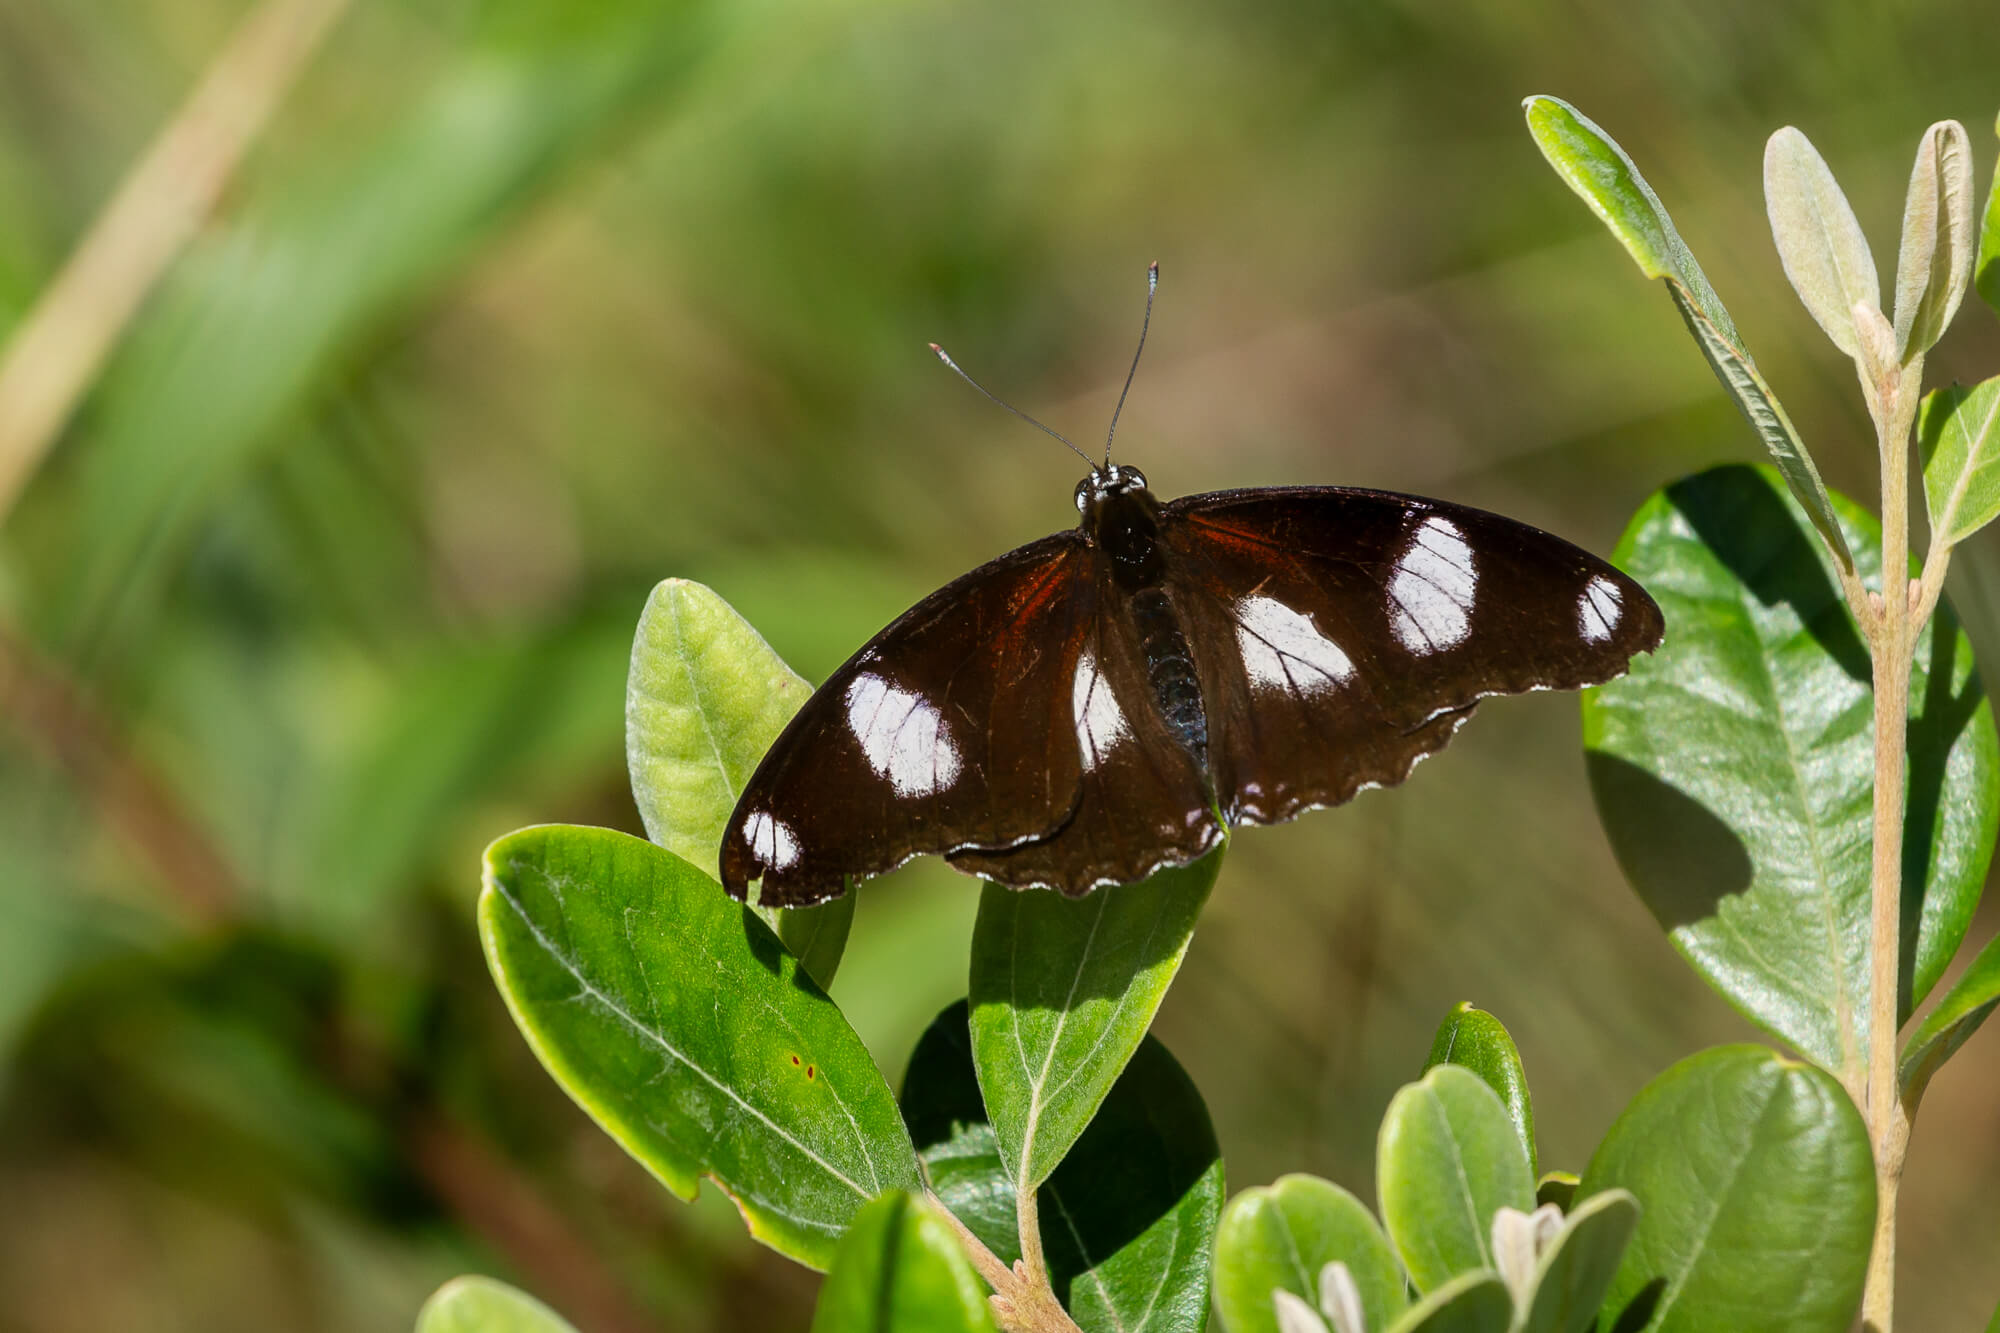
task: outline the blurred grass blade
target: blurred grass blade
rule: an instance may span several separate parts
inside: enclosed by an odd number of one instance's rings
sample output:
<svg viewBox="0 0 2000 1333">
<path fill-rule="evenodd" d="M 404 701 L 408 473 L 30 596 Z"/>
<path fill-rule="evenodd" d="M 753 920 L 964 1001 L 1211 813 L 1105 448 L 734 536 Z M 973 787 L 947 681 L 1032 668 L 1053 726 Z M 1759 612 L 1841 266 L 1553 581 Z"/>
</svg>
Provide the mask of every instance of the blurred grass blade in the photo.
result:
<svg viewBox="0 0 2000 1333">
<path fill-rule="evenodd" d="M 1817 468 L 1785 412 L 1754 365 L 1730 316 L 1675 228 L 1662 203 L 1625 152 L 1603 130 L 1560 99 L 1535 95 L 1524 102 L 1529 127 L 1545 157 L 1576 193 L 1596 212 L 1648 277 L 1665 279 L 1676 303 L 1713 370 L 1768 449 L 1786 481 L 1843 567 L 1851 571 L 1854 563 Z"/>
<path fill-rule="evenodd" d="M 1534 1208 L 1534 1182 L 1524 1150 L 1498 1094 L 1472 1071 L 1449 1064 L 1435 1067 L 1418 1082 L 1403 1087 L 1391 1102 L 1379 1130 L 1377 1180 L 1383 1221 L 1417 1292 L 1433 1292 L 1455 1277 L 1472 1270 L 1491 1267 L 1490 1238 L 1493 1214 L 1503 1206 L 1526 1214 Z"/>
<path fill-rule="evenodd" d="M 1341 1187 L 1312 1175 L 1294 1174 L 1281 1177 L 1271 1185 L 1243 1190 L 1226 1207 L 1215 1239 L 1215 1306 L 1227 1333 L 1278 1333 L 1272 1306 L 1272 1291 L 1287 1290 L 1312 1306 L 1321 1306 L 1325 1266 L 1336 1261 L 1346 1264 L 1360 1298 L 1366 1330 L 1384 1329 L 1408 1307 L 1402 1268 L 1379 1224 L 1363 1203 Z"/>
<path fill-rule="evenodd" d="M 710 874 L 718 873 L 720 836 L 742 791 L 770 744 L 811 694 L 811 687 L 787 666 L 748 622 L 710 588 L 685 579 L 668 579 L 656 586 L 643 609 L 633 642 L 626 697 L 626 749 L 634 798 L 650 839 Z M 853 917 L 855 895 L 851 892 L 807 910 L 757 909 L 822 988 L 831 986 Z"/>
<path fill-rule="evenodd" d="M 1920 1101 L 1932 1077 L 2000 1004 L 2000 937 L 1988 942 L 1965 972 L 1909 1038 L 1901 1058 L 1899 1074 L 1904 1101 L 1913 1109 Z"/>
<path fill-rule="evenodd" d="M 105 646 L 137 631 L 164 581 L 178 568 L 202 515 L 264 452 L 288 438 L 281 427 L 308 407 L 317 391 L 486 238 L 532 201 L 556 168 L 633 103 L 676 88 L 698 44 L 689 39 L 699 7 L 621 0 L 555 8 L 510 0 L 485 7 L 471 42 L 429 81 L 422 96 L 374 143 L 327 142 L 321 158 L 263 181 L 237 219 L 193 247 L 106 376 L 86 453 L 70 578 L 50 602 L 68 634 Z"/>
<path fill-rule="evenodd" d="M 1532 1102 L 1521 1058 L 1506 1027 L 1493 1015 L 1463 1001 L 1446 1016 L 1435 1035 L 1424 1071 L 1448 1063 L 1467 1068 L 1483 1079 L 1499 1095 L 1527 1153 L 1531 1175 L 1538 1171 Z"/>
<path fill-rule="evenodd" d="M 1464 1274 L 1432 1292 L 1388 1327 L 1387 1333 L 1507 1333 L 1512 1326 L 1514 1313 L 1511 1296 L 1504 1282 L 1497 1274 L 1482 1271 Z"/>
<path fill-rule="evenodd" d="M 1590 1197 L 1613 1187 L 1630 1191 L 1645 1207 L 1601 1310 L 1602 1326 L 1626 1332 L 1742 1328 L 1744 1311 L 1760 1312 L 1753 1326 L 1774 1333 L 1847 1333 L 1859 1304 L 1875 1223 L 1875 1172 L 1867 1131 L 1850 1098 L 1829 1074 L 1752 1045 L 1717 1047 L 1679 1062 L 1646 1086 L 1618 1118 L 1584 1173 L 1581 1192 Z"/>
<path fill-rule="evenodd" d="M 1768 218 L 1784 270 L 1807 309 L 1839 348 L 1851 357 L 1860 356 L 1852 311 L 1857 302 L 1879 307 L 1881 296 L 1875 261 L 1852 208 L 1821 155 L 1802 132 L 1788 125 L 1772 135 L 1767 144 L 1763 168 Z"/>
<path fill-rule="evenodd" d="M 1996 163 L 1984 211 L 1977 257 L 1975 282 L 1980 295 L 1996 313 L 2000 313 L 2000 163 Z M 2000 137 L 2000 118 L 1996 118 L 1995 129 L 1996 137 Z"/>
<path fill-rule="evenodd" d="M 1738 1009 L 1826 1069 L 1857 1077 L 1867 1058 L 1874 757 L 1871 667 L 1827 553 L 1773 471 L 1732 465 L 1695 475 L 1652 497 L 1635 516 L 1613 557 L 1660 602 L 1668 625 L 1663 647 L 1583 701 L 1585 756 L 1600 815 L 1624 873 L 1692 967 Z M 1942 600 L 1917 647 L 1912 669 L 1903 883 L 1903 1016 L 1934 986 L 1969 928 L 2000 826 L 2000 742 L 1967 638 Z M 1871 516 L 1841 496 L 1833 498 L 1865 580 L 1879 576 L 1880 530 Z"/>
<path fill-rule="evenodd" d="M 984 1286 L 947 1223 L 912 1195 L 898 1191 L 881 1196 L 858 1213 L 841 1241 L 821 1290 L 810 1333 L 993 1333 L 994 1325 Z"/>
<path fill-rule="evenodd" d="M 1196 1087 L 1162 1043 L 1148 1035 L 1071 1151 L 1038 1193 L 1038 1208 L 1053 1287 L 1081 1327 L 1140 1333 L 1201 1333 L 1208 1310 L 1212 1248 L 1224 1197 L 1223 1162 L 1205 1105 Z M 945 1206 L 1005 1264 L 1020 1258 L 1013 1180 L 1000 1158 L 985 1110 L 969 1043 L 968 1006 L 963 1000 L 945 1009 L 921 1038 L 911 1058 L 900 1103 L 934 1189 Z"/>
<path fill-rule="evenodd" d="M 855 1212 L 885 1189 L 920 1189 L 916 1158 L 891 1092 L 844 1016 L 756 916 L 729 899 L 713 879 L 651 843 L 606 829 L 544 825 L 508 835 L 488 848 L 478 917 L 489 966 L 515 1020 L 549 1073 L 605 1130 L 676 1194 L 690 1199 L 705 1174 L 728 1192 L 757 1239 L 806 1265 L 823 1268 Z"/>
<path fill-rule="evenodd" d="M 1219 849 L 1191 865 L 1162 870 L 1140 883 L 1106 887 L 1074 900 L 1051 891 L 984 886 L 973 936 L 970 981 L 972 1043 L 987 1110 L 1018 1193 L 1046 1181 L 1092 1118 L 1140 1042 L 1183 959 L 1202 906 L 1212 888 L 1224 853 Z"/>
<path fill-rule="evenodd" d="M 545 1305 L 513 1287 L 484 1276 L 464 1276 L 445 1283 L 426 1302 L 418 1316 L 414 1333 L 576 1333 L 572 1326 Z"/>
<path fill-rule="evenodd" d="M 1929 351 L 1949 324 L 1963 296 L 1973 255 L 1973 179 L 1969 138 L 1963 126 L 1954 120 L 1932 124 L 1921 140 L 1908 187 L 1899 256 L 1894 315 L 1898 355 L 1905 365 Z"/>
<path fill-rule="evenodd" d="M 1921 405 L 1918 424 L 1925 490 L 1934 540 L 1943 549 L 1959 543 L 2000 515 L 2000 376 L 1970 388 L 1956 385 L 1932 391 Z"/>
</svg>

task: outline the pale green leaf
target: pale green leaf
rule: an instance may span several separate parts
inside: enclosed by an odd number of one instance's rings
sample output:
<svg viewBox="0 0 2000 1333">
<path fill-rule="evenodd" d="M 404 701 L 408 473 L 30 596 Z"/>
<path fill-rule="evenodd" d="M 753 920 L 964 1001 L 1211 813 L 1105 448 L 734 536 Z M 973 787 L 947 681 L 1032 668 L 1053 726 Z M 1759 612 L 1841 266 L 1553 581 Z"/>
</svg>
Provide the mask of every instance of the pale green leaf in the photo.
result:
<svg viewBox="0 0 2000 1333">
<path fill-rule="evenodd" d="M 1541 1257 L 1516 1333 L 1593 1333 L 1597 1326 L 1597 1314 L 1638 1222 L 1640 1208 L 1636 1199 L 1624 1189 L 1611 1189 L 1584 1199 L 1566 1219 L 1562 1230 Z"/>
<path fill-rule="evenodd" d="M 1496 1273 L 1481 1271 L 1465 1273 L 1431 1292 L 1388 1327 L 1387 1333 L 1508 1333 L 1514 1315 L 1511 1297 L 1504 1283 Z"/>
<path fill-rule="evenodd" d="M 1397 1092 L 1384 1116 L 1378 1137 L 1377 1184 L 1384 1225 L 1418 1292 L 1433 1292 L 1461 1273 L 1492 1266 L 1490 1236 L 1494 1212 L 1504 1206 L 1525 1213 L 1534 1209 L 1534 1181 L 1522 1143 L 1500 1097 L 1477 1074 L 1446 1063 Z"/>
<path fill-rule="evenodd" d="M 1386 1328 L 1408 1306 L 1402 1268 L 1381 1228 L 1365 1205 L 1340 1186 L 1308 1174 L 1285 1175 L 1269 1186 L 1249 1188 L 1235 1196 L 1224 1211 L 1215 1244 L 1215 1306 L 1228 1333 L 1277 1333 L 1271 1292 L 1286 1289 L 1314 1307 L 1322 1304 L 1321 1284 L 1327 1263 L 1346 1263 L 1358 1293 L 1367 1330 Z"/>
<path fill-rule="evenodd" d="M 778 734 L 811 694 L 811 687 L 784 663 L 750 624 L 709 587 L 685 579 L 667 579 L 655 587 L 643 611 L 633 642 L 626 697 L 627 760 L 635 800 L 650 839 L 708 873 L 717 874 L 721 835 L 749 778 Z M 831 984 L 854 914 L 851 892 L 815 908 L 759 910 L 822 988 Z"/>
<path fill-rule="evenodd" d="M 1932 1076 L 2000 1005 L 2000 937 L 1988 943 L 1965 972 L 1908 1039 L 1900 1063 L 1900 1078 L 1905 1100 L 1913 1107 L 1919 1102 Z"/>
<path fill-rule="evenodd" d="M 1877 307 L 1882 296 L 1874 258 L 1852 208 L 1821 155 L 1802 132 L 1789 125 L 1773 134 L 1765 147 L 1764 180 L 1769 221 L 1784 270 L 1810 313 L 1839 348 L 1850 356 L 1860 355 L 1852 310 L 1857 303 Z"/>
<path fill-rule="evenodd" d="M 576 1333 L 572 1326 L 544 1304 L 512 1287 L 488 1277 L 463 1276 L 446 1282 L 425 1303 L 416 1320 L 415 1333 Z"/>
<path fill-rule="evenodd" d="M 1529 127 L 1545 157 L 1570 186 L 1593 209 L 1649 277 L 1663 279 L 1710 366 L 1764 444 L 1787 483 L 1840 563 L 1850 570 L 1854 563 L 1817 468 L 1775 395 L 1755 367 L 1730 316 L 1680 236 L 1659 199 L 1628 156 L 1603 130 L 1560 99 L 1535 95 L 1524 103 Z"/>
<path fill-rule="evenodd" d="M 1973 256 L 1973 179 L 1969 136 L 1959 121 L 1943 121 L 1929 127 L 1920 143 L 1907 191 L 1896 286 L 1895 317 L 1898 355 L 1906 365 L 1935 345 L 1958 308 L 1968 280 Z"/>
<path fill-rule="evenodd" d="M 2000 312 L 2000 164 L 1997 164 L 1989 189 L 1983 216 L 1979 246 L 1975 264 L 1975 282 L 1980 295 L 1996 312 Z M 2000 136 L 2000 119 L 1996 119 L 1995 132 Z"/>
<path fill-rule="evenodd" d="M 1945 549 L 1960 542 L 2000 515 L 2000 376 L 1969 388 L 1957 385 L 1935 390 L 1924 398 L 1918 421 L 1918 435 L 1923 461 L 1924 485 L 1934 540 Z"/>
<path fill-rule="evenodd" d="M 841 1241 L 819 1296 L 810 1333 L 992 1333 L 995 1327 L 983 1284 L 948 1224 L 919 1199 L 896 1190 L 875 1200 L 857 1214 Z"/>
</svg>

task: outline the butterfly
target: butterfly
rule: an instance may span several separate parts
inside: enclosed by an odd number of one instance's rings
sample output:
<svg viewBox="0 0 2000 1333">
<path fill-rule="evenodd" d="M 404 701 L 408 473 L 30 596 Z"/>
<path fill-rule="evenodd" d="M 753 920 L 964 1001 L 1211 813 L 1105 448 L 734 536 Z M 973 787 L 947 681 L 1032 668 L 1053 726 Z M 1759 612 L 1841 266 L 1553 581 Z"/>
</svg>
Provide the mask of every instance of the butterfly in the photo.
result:
<svg viewBox="0 0 2000 1333">
<path fill-rule="evenodd" d="M 1268 487 L 1157 500 L 1140 470 L 1110 462 L 1107 455 L 1074 489 L 1078 526 L 1003 554 L 926 597 L 866 643 L 809 698 L 754 770 L 724 831 L 720 870 L 730 895 L 781 908 L 816 904 L 920 854 L 939 854 L 956 869 L 1016 888 L 1048 887 L 1074 897 L 1195 860 L 1220 844 L 1230 826 L 1277 823 L 1404 779 L 1418 760 L 1443 747 L 1485 696 L 1601 684 L 1662 640 L 1663 615 L 1641 586 L 1608 563 L 1558 538 L 1515 520 L 1442 500 L 1348 487 Z M 1158 267 L 1149 271 L 1148 324 Z"/>
</svg>

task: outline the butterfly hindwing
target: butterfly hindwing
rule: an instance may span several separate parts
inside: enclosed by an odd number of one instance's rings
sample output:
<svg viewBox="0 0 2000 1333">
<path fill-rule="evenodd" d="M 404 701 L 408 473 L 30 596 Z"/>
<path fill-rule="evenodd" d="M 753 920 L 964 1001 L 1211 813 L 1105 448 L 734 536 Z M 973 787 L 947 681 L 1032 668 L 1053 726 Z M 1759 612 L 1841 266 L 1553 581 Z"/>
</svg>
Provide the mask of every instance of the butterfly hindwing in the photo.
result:
<svg viewBox="0 0 2000 1333">
<path fill-rule="evenodd" d="M 1160 538 L 1169 551 L 1170 589 L 1196 651 L 1210 727 L 1217 797 L 1232 822 L 1277 823 L 1311 807 L 1341 803 L 1365 786 L 1399 783 L 1418 759 L 1442 746 L 1483 696 L 1547 688 L 1577 688 L 1621 675 L 1632 653 L 1656 646 L 1663 626 L 1658 609 L 1637 584 L 1602 560 L 1533 527 L 1482 511 L 1439 501 L 1350 488 L 1272 488 L 1190 496 L 1163 506 Z"/>
<path fill-rule="evenodd" d="M 721 859 L 724 886 L 740 899 L 759 878 L 758 902 L 778 906 L 802 906 L 840 894 L 846 880 L 882 873 L 920 853 L 949 853 L 967 846 L 1002 849 L 1049 833 L 1071 818 L 1083 771 L 1071 714 L 1071 682 L 1096 618 L 1096 587 L 1083 571 L 1095 554 L 1074 530 L 1027 545 L 956 580 L 899 617 L 834 673 L 786 728 L 754 773 L 724 832 Z"/>
</svg>

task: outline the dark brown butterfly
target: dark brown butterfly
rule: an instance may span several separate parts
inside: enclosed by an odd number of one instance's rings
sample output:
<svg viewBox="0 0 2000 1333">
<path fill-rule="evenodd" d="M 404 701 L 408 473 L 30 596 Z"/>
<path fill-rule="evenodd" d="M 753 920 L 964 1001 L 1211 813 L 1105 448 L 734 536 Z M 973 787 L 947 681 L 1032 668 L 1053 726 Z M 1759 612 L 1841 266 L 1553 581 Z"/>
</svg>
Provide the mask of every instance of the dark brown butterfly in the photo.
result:
<svg viewBox="0 0 2000 1333">
<path fill-rule="evenodd" d="M 1194 860 L 1219 844 L 1228 825 L 1275 823 L 1404 779 L 1419 759 L 1440 749 L 1486 695 L 1584 687 L 1614 678 L 1662 639 L 1662 613 L 1637 582 L 1574 545 L 1514 520 L 1434 499 L 1349 488 L 1257 488 L 1157 501 L 1137 469 L 1105 463 L 1076 486 L 1079 527 L 1024 546 L 963 576 L 909 609 L 831 675 L 783 731 L 752 776 L 724 832 L 720 860 L 726 890 L 770 906 L 808 906 L 923 853 L 942 854 L 955 868 L 1018 888 L 1043 885 L 1073 896 Z"/>
</svg>

